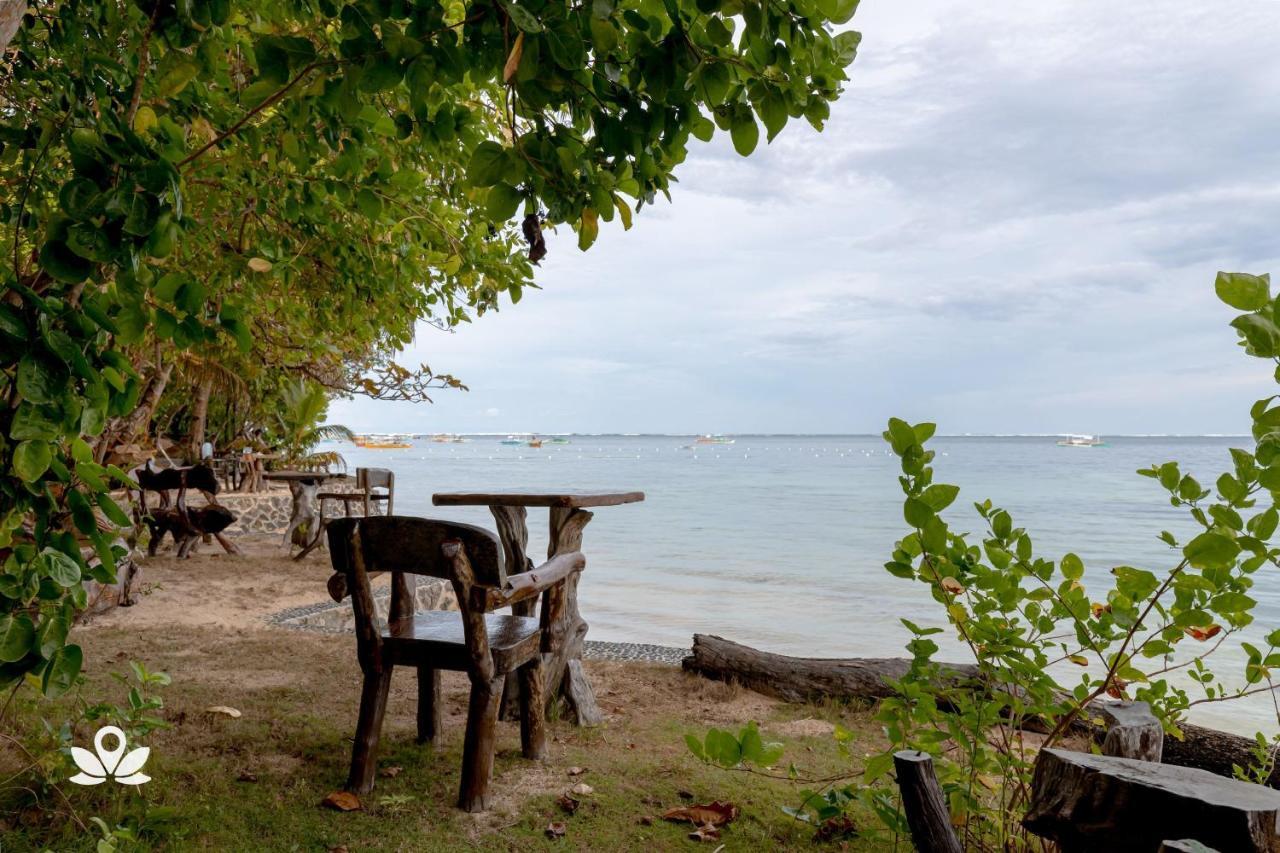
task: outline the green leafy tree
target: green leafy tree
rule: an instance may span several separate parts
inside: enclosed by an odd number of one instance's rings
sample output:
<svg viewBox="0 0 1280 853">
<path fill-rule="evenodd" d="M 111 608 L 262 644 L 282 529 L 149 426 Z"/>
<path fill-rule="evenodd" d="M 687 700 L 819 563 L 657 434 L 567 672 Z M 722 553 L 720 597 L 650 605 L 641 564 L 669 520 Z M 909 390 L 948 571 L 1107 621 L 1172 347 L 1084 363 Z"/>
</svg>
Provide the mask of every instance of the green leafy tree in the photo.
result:
<svg viewBox="0 0 1280 853">
<path fill-rule="evenodd" d="M 1280 396 L 1270 396 L 1251 407 L 1253 447 L 1230 450 L 1232 467 L 1207 487 L 1175 462 L 1163 462 L 1137 472 L 1154 480 L 1172 505 L 1186 512 L 1194 533 L 1186 538 L 1159 531 L 1169 555 L 1164 567 L 1114 566 L 1106 572 L 1089 572 L 1077 554 L 1044 555 L 1010 513 L 987 500 L 973 504 L 984 528 L 977 536 L 958 532 L 942 515 L 959 496 L 959 487 L 934 481 L 934 452 L 927 448 L 935 426 L 891 420 L 884 436 L 901 462 L 904 518 L 911 531 L 897 544 L 887 571 L 925 586 L 980 672 L 982 689 L 956 688 L 935 659 L 940 646 L 930 637 L 945 630 L 901 620 L 911 633 L 912 664 L 895 697 L 884 701 L 877 714 L 889 738 L 889 749 L 867 762 L 864 781 L 871 784 L 888 776 L 894 751 L 910 747 L 935 755 L 954 817 L 963 821 L 966 846 L 976 849 L 1001 849 L 1028 844 L 1019 820 L 1027 805 L 1033 753 L 1022 737 L 1031 723 L 1050 732 L 1042 745 L 1051 746 L 1093 716 L 1092 703 L 1107 698 L 1145 700 L 1175 738 L 1186 710 L 1275 690 L 1280 656 L 1280 631 L 1254 627 L 1256 573 L 1280 566 L 1280 550 L 1274 541 L 1280 510 Z M 1280 297 L 1270 295 L 1269 277 L 1221 272 L 1216 282 L 1219 297 L 1242 314 L 1232 321 L 1246 354 L 1280 363 Z M 878 795 L 871 802 L 892 828 L 900 829 L 900 816 Z M 1212 666 L 1225 652 L 1225 669 Z"/>
<path fill-rule="evenodd" d="M 857 33 L 832 31 L 854 13 L 857 0 L 593 0 L 486 0 L 469 4 L 431 0 L 190 0 L 33 0 L 0 66 L 0 250 L 5 290 L 0 305 L 0 685 L 34 672 L 48 694 L 66 689 L 80 671 L 81 651 L 64 637 L 82 598 L 81 577 L 110 581 L 117 553 L 94 515 L 128 523 L 107 492 L 125 473 L 103 463 L 111 449 L 147 431 L 172 380 L 189 390 L 197 361 L 218 358 L 276 388 L 284 377 L 309 379 L 337 392 L 416 400 L 456 381 L 392 362 L 423 320 L 448 328 L 520 297 L 545 249 L 543 225 L 566 223 L 587 249 L 605 220 L 629 226 L 633 212 L 667 192 L 690 142 L 725 130 L 743 155 L 800 117 L 821 128 L 857 48 Z"/>
</svg>

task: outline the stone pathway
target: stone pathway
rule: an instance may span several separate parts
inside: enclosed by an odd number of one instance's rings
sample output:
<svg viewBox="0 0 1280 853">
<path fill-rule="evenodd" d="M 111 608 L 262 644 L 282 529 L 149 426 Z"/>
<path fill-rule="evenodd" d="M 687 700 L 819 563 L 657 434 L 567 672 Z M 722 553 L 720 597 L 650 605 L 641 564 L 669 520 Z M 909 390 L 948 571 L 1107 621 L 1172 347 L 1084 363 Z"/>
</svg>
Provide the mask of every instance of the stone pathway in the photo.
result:
<svg viewBox="0 0 1280 853">
<path fill-rule="evenodd" d="M 353 613 L 346 603 L 321 602 L 280 611 L 267 617 L 265 621 L 270 624 L 295 630 L 304 630 L 332 634 L 352 634 Z M 585 641 L 584 658 L 591 659 L 656 663 L 679 666 L 683 658 L 691 653 L 689 649 L 648 644 L 595 641 Z M 385 612 L 385 604 L 390 592 L 380 590 L 375 593 L 376 605 L 381 612 Z"/>
</svg>

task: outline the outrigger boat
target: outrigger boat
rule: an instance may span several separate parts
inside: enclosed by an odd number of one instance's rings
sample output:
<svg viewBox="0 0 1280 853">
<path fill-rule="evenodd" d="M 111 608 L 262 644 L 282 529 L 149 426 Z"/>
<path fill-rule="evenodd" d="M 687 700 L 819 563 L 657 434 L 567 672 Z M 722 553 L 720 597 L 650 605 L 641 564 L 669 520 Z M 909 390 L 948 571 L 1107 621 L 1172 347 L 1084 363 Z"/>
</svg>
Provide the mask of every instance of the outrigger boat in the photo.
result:
<svg viewBox="0 0 1280 853">
<path fill-rule="evenodd" d="M 406 449 L 412 447 L 412 443 L 404 436 L 397 435 L 389 436 L 365 436 L 357 435 L 354 440 L 355 446 L 367 449 Z"/>
</svg>

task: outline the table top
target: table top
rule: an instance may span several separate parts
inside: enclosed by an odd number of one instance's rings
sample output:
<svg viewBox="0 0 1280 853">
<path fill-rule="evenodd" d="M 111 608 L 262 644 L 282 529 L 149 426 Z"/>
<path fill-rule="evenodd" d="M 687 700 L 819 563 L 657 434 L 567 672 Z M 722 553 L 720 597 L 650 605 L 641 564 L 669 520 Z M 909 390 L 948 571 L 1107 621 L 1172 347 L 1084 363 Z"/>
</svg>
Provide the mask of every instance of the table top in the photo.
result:
<svg viewBox="0 0 1280 853">
<path fill-rule="evenodd" d="M 336 479 L 342 479 L 348 476 L 344 473 L 315 472 L 292 470 L 282 470 L 264 473 L 263 478 L 267 480 L 304 482 L 309 481 L 326 481 Z"/>
<path fill-rule="evenodd" d="M 457 506 L 466 505 L 576 508 L 612 506 L 643 501 L 646 497 L 642 491 L 608 492 L 584 492 L 580 491 L 540 492 L 513 491 L 515 492 L 480 493 L 455 492 L 451 493 L 434 493 L 433 504 L 439 506 Z"/>
</svg>

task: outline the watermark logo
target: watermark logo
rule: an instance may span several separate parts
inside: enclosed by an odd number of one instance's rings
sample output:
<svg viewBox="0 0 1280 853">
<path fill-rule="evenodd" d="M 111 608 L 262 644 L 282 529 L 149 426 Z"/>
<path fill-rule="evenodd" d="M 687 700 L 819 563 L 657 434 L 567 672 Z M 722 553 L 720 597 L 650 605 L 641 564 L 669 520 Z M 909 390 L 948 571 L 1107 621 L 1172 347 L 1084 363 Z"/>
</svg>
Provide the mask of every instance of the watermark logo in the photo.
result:
<svg viewBox="0 0 1280 853">
<path fill-rule="evenodd" d="M 150 747 L 142 747 L 126 752 L 127 743 L 124 732 L 116 726 L 105 726 L 96 733 L 94 740 L 95 753 L 79 747 L 71 747 L 72 757 L 81 772 L 70 778 L 70 782 L 86 786 L 98 785 L 110 778 L 124 785 L 139 785 L 150 781 L 150 777 L 140 772 L 149 757 Z M 109 750 L 105 748 L 105 740 L 108 736 L 115 737 L 115 747 Z"/>
</svg>

